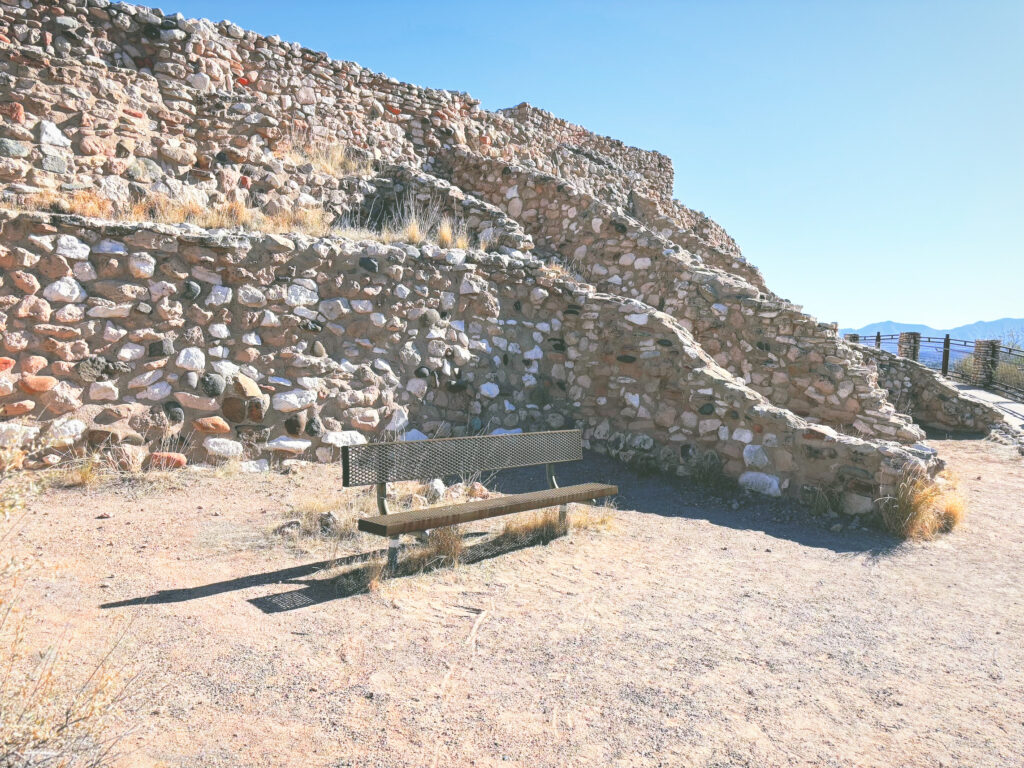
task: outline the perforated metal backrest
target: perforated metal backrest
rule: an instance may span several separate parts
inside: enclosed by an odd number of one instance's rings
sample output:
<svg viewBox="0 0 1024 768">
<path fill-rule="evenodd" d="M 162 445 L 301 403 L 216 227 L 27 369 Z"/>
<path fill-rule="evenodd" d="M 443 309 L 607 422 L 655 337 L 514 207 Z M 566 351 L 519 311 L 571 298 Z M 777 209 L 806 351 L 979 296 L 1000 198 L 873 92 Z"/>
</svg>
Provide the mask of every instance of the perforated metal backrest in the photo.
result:
<svg viewBox="0 0 1024 768">
<path fill-rule="evenodd" d="M 553 431 L 355 445 L 342 448 L 343 486 L 355 486 L 406 480 L 422 480 L 449 475 L 469 475 L 482 471 L 582 460 L 582 440 L 580 430 Z"/>
</svg>

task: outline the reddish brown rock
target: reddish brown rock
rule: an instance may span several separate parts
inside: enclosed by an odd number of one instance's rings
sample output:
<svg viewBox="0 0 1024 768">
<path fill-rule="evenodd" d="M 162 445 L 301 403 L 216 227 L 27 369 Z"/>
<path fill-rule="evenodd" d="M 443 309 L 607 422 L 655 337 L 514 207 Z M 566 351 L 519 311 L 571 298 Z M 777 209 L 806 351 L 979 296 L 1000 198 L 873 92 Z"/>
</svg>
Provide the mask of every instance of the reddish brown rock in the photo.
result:
<svg viewBox="0 0 1024 768">
<path fill-rule="evenodd" d="M 37 373 L 49 364 L 47 358 L 37 355 L 32 355 L 22 362 L 22 371 L 27 374 L 33 374 Z"/>
<path fill-rule="evenodd" d="M 172 452 L 153 452 L 149 458 L 149 468 L 157 470 L 166 470 L 182 468 L 187 465 L 187 459 L 184 454 Z"/>
<path fill-rule="evenodd" d="M 49 376 L 25 375 L 19 381 L 19 387 L 25 392 L 29 394 L 38 394 L 49 391 L 57 385 L 58 381 L 55 377 Z"/>
<path fill-rule="evenodd" d="M 10 357 L 2 356 L 4 357 L 0 357 L 0 372 L 4 372 L 9 370 L 13 368 L 15 364 L 15 360 Z"/>
<path fill-rule="evenodd" d="M 198 432 L 208 434 L 224 434 L 230 432 L 230 427 L 226 421 L 218 416 L 211 416 L 195 419 L 193 422 L 194 429 Z"/>
<path fill-rule="evenodd" d="M 23 415 L 32 411 L 35 407 L 35 402 L 31 400 L 22 400 L 6 404 L 0 410 L 0 414 L 11 417 Z"/>
</svg>

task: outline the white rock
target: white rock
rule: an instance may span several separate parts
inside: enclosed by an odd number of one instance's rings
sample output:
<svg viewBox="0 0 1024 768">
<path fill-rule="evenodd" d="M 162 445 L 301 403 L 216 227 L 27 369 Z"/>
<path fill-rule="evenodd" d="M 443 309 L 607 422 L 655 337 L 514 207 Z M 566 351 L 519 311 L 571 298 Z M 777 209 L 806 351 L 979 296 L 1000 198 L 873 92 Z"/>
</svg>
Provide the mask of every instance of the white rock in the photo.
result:
<svg viewBox="0 0 1024 768">
<path fill-rule="evenodd" d="M 66 136 L 55 123 L 47 120 L 42 120 L 39 124 L 39 139 L 40 143 L 47 144 L 59 147 L 71 147 L 71 140 Z"/>
<path fill-rule="evenodd" d="M 103 318 L 126 318 L 130 316 L 134 304 L 128 303 L 116 304 L 111 306 L 99 305 L 90 307 L 87 312 L 88 317 Z"/>
<path fill-rule="evenodd" d="M 223 323 L 214 323 L 209 326 L 209 332 L 212 337 L 219 339 L 225 339 L 230 337 L 231 333 L 227 325 Z"/>
<path fill-rule="evenodd" d="M 748 471 L 741 474 L 738 481 L 741 487 L 748 490 L 770 496 L 777 497 L 781 496 L 781 491 L 778 477 L 760 472 L 752 471 Z"/>
<path fill-rule="evenodd" d="M 428 439 L 427 435 L 421 431 L 416 429 L 411 429 L 404 432 L 402 436 L 402 440 L 407 441 L 419 441 Z"/>
<path fill-rule="evenodd" d="M 235 458 L 241 456 L 244 451 L 244 447 L 242 443 L 221 437 L 209 436 L 203 440 L 203 446 L 210 455 L 225 458 Z"/>
<path fill-rule="evenodd" d="M 238 295 L 238 300 L 242 305 L 250 307 L 262 307 L 267 303 L 267 299 L 261 290 L 254 286 L 250 285 L 242 285 L 237 289 Z"/>
<path fill-rule="evenodd" d="M 47 439 L 53 447 L 67 447 L 72 445 L 80 439 L 86 429 L 86 425 L 82 420 L 72 418 L 61 422 L 54 422 L 50 428 L 47 435 Z"/>
<path fill-rule="evenodd" d="M 175 363 L 180 367 L 186 370 L 200 372 L 204 370 L 206 365 L 206 360 L 205 355 L 201 349 L 197 347 L 186 347 L 179 352 Z"/>
<path fill-rule="evenodd" d="M 373 303 L 367 300 L 353 300 L 351 303 L 352 310 L 361 314 L 368 314 L 374 311 L 374 307 Z"/>
<path fill-rule="evenodd" d="M 130 380 L 128 383 L 128 389 L 138 389 L 147 387 L 160 379 L 164 373 L 160 370 L 152 370 L 141 373 Z"/>
<path fill-rule="evenodd" d="M 285 298 L 286 303 L 290 306 L 294 307 L 311 305 L 315 304 L 320 300 L 317 292 L 304 286 L 293 283 L 288 286 Z"/>
<path fill-rule="evenodd" d="M 119 397 L 119 390 L 115 383 L 111 381 L 105 381 L 103 382 L 94 382 L 90 385 L 89 394 L 90 399 L 96 401 L 116 401 Z"/>
<path fill-rule="evenodd" d="M 43 296 L 51 302 L 74 303 L 84 302 L 87 297 L 86 291 L 78 281 L 71 277 L 65 276 L 47 285 L 43 292 Z"/>
<path fill-rule="evenodd" d="M 763 447 L 759 445 L 746 445 L 743 450 L 743 458 L 746 466 L 757 468 L 764 468 L 770 465 L 769 457 Z"/>
<path fill-rule="evenodd" d="M 310 440 L 299 439 L 286 436 L 280 436 L 266 443 L 267 448 L 274 451 L 283 452 L 293 454 L 300 454 L 307 450 L 312 444 Z"/>
<path fill-rule="evenodd" d="M 75 277 L 80 281 L 87 282 L 97 279 L 97 273 L 92 264 L 88 261 L 77 261 L 72 266 L 72 270 Z"/>
<path fill-rule="evenodd" d="M 277 393 L 273 395 L 272 399 L 273 409 L 287 413 L 302 410 L 315 404 L 317 400 L 317 393 L 315 390 L 303 389 L 295 389 L 287 392 Z"/>
<path fill-rule="evenodd" d="M 492 382 L 488 382 L 480 386 L 479 390 L 480 394 L 492 399 L 498 396 L 500 392 L 498 385 Z"/>
<path fill-rule="evenodd" d="M 258 333 L 250 332 L 242 335 L 242 343 L 252 346 L 258 346 L 262 345 L 262 340 Z"/>
<path fill-rule="evenodd" d="M 645 313 L 626 314 L 626 320 L 635 325 L 640 326 L 646 325 L 649 319 L 649 315 Z"/>
<path fill-rule="evenodd" d="M 159 381 L 142 392 L 137 396 L 141 400 L 157 401 L 167 399 L 172 393 L 172 386 L 167 382 L 163 381 Z"/>
<path fill-rule="evenodd" d="M 408 425 L 409 421 L 407 408 L 403 406 L 397 406 L 384 429 L 388 431 L 395 432 L 401 431 Z"/>
<path fill-rule="evenodd" d="M 156 261 L 153 257 L 148 254 L 142 253 L 131 255 L 129 262 L 129 270 L 133 277 L 141 279 L 152 277 L 155 271 Z"/>
<path fill-rule="evenodd" d="M 415 399 L 421 399 L 426 394 L 428 387 L 427 381 L 425 379 L 413 378 L 406 383 L 406 389 Z"/>
<path fill-rule="evenodd" d="M 736 428 L 732 434 L 732 439 L 743 443 L 748 444 L 752 442 L 754 435 L 751 430 L 744 428 Z"/>
<path fill-rule="evenodd" d="M 335 320 L 349 313 L 350 310 L 348 300 L 343 298 L 333 298 L 319 302 L 319 311 L 326 317 L 331 320 Z"/>
<path fill-rule="evenodd" d="M 342 431 L 327 431 L 322 434 L 321 441 L 338 448 L 346 446 L 366 444 L 367 440 L 365 436 L 359 432 L 354 430 L 346 430 Z"/>
<path fill-rule="evenodd" d="M 115 254 L 123 254 L 127 253 L 127 249 L 123 243 L 115 240 L 105 239 L 99 242 L 93 249 L 96 253 Z"/>
<path fill-rule="evenodd" d="M 232 289 L 228 287 L 220 285 L 214 285 L 211 289 L 209 294 L 206 299 L 205 304 L 212 306 L 221 306 L 230 302 L 232 297 Z"/>
<path fill-rule="evenodd" d="M 254 460 L 244 461 L 239 464 L 240 471 L 246 473 L 257 473 L 268 472 L 270 468 L 269 459 L 260 459 L 258 460 Z"/>
<path fill-rule="evenodd" d="M 118 351 L 117 358 L 122 361 L 127 362 L 141 359 L 145 354 L 145 348 L 138 344 L 128 342 Z"/>
</svg>

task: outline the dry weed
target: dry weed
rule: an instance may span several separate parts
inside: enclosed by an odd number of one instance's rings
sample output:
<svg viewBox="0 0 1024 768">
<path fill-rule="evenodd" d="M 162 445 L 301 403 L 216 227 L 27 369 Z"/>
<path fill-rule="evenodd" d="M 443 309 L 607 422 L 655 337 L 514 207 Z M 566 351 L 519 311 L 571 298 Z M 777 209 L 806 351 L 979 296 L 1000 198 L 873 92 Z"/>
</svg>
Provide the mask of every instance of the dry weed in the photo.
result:
<svg viewBox="0 0 1024 768">
<path fill-rule="evenodd" d="M 124 705 L 136 679 L 112 664 L 112 656 L 117 643 L 95 664 L 82 666 L 81 660 L 71 656 L 71 644 L 64 639 L 45 649 L 30 648 L 28 640 L 31 616 L 17 605 L 18 576 L 33 565 L 10 557 L 0 564 L 0 766 L 32 766 L 36 768 L 101 768 L 115 762 L 117 745 L 128 734 L 122 722 Z M 9 526 L 10 517 L 23 509 L 25 501 L 36 490 L 26 473 L 15 471 L 0 478 L 0 549 L 4 549 L 12 530 Z"/>
<path fill-rule="evenodd" d="M 92 189 L 74 191 L 69 194 L 49 190 L 31 195 L 24 200 L 23 207 L 28 210 L 37 210 L 63 214 L 73 214 L 87 217 L 109 219 L 114 217 L 114 207 L 112 201 Z"/>
<path fill-rule="evenodd" d="M 918 467 L 908 467 L 903 473 L 895 495 L 880 500 L 882 520 L 886 529 L 898 537 L 919 540 L 930 540 L 940 533 L 949 532 L 961 522 L 965 513 L 965 502 L 958 489 L 956 478 L 948 473 L 943 473 L 934 480 Z"/>
</svg>

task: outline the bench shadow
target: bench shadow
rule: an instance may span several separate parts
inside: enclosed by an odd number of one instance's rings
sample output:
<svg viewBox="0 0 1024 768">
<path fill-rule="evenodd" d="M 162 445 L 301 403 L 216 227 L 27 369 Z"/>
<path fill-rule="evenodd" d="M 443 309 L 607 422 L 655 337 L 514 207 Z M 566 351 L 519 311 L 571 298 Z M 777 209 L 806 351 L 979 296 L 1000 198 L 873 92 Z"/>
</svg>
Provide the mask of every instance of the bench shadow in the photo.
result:
<svg viewBox="0 0 1024 768">
<path fill-rule="evenodd" d="M 441 558 L 426 562 L 416 557 L 413 550 L 413 556 L 400 559 L 395 573 L 385 576 L 383 558 L 369 562 L 338 575 L 307 580 L 300 589 L 252 598 L 247 601 L 263 612 L 269 614 L 286 612 L 321 604 L 326 602 L 348 598 L 369 592 L 380 579 L 390 580 L 425 574 L 438 570 L 451 567 L 451 563 Z M 566 534 L 562 532 L 554 536 L 547 536 L 542 533 L 510 540 L 489 538 L 464 548 L 459 559 L 460 565 L 470 565 L 533 546 L 545 545 Z M 482 537 L 477 533 L 463 534 L 463 540 Z"/>
<path fill-rule="evenodd" d="M 583 461 L 555 465 L 555 472 L 560 485 L 599 481 L 619 486 L 619 495 L 606 501 L 620 509 L 664 516 L 704 520 L 719 526 L 740 530 L 759 530 L 775 538 L 789 540 L 810 547 L 827 549 L 839 554 L 864 554 L 880 557 L 890 554 L 902 544 L 901 540 L 883 531 L 870 527 L 845 528 L 838 532 L 830 530 L 830 523 L 812 514 L 810 510 L 791 499 L 765 497 L 740 491 L 714 492 L 687 480 L 658 473 L 643 473 L 603 454 L 585 450 Z M 519 493 L 545 486 L 544 467 L 528 467 L 495 473 L 483 482 L 492 490 L 508 493 Z"/>
<path fill-rule="evenodd" d="M 302 578 L 314 575 L 330 568 L 370 561 L 386 556 L 386 548 L 339 558 L 310 563 L 283 569 L 245 576 L 195 587 L 159 591 L 151 595 L 104 603 L 98 606 L 104 609 L 183 602 L 212 596 L 218 594 L 271 584 L 290 583 L 305 583 Z"/>
<path fill-rule="evenodd" d="M 159 591 L 151 595 L 104 603 L 98 607 L 106 609 L 185 602 L 228 592 L 275 584 L 294 584 L 298 589 L 252 598 L 247 601 L 265 613 L 281 613 L 366 593 L 382 578 L 393 579 L 418 575 L 449 567 L 450 563 L 442 558 L 426 559 L 416 556 L 416 547 L 409 547 L 399 562 L 396 573 L 385 576 L 384 569 L 387 552 L 386 548 L 212 583 L 195 587 Z M 465 546 L 459 559 L 460 564 L 469 565 L 532 546 L 543 545 L 566 534 L 550 536 L 542 532 L 510 539 L 499 537 L 495 540 L 480 532 L 463 533 L 463 541 L 482 540 Z M 315 577 L 319 574 L 353 565 L 341 574 Z"/>
</svg>

